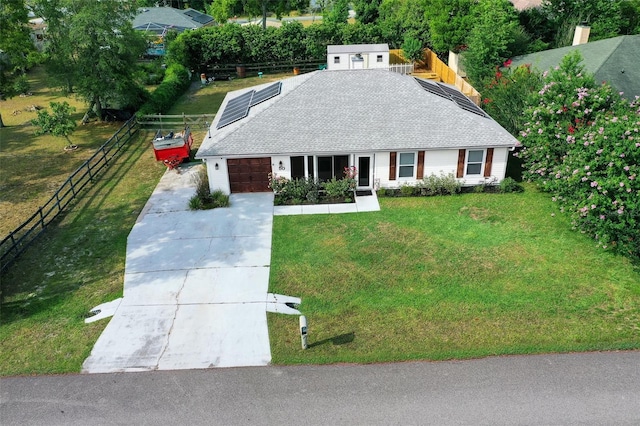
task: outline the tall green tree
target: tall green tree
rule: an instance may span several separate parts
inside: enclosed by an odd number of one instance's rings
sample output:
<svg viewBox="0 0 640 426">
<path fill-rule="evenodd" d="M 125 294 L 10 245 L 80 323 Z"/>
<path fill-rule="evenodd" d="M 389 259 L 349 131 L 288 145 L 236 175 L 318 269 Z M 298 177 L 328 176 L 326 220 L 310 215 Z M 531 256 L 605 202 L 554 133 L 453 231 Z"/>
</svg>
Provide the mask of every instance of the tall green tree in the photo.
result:
<svg viewBox="0 0 640 426">
<path fill-rule="evenodd" d="M 620 34 L 640 34 L 640 0 L 621 0 L 620 5 L 621 20 L 620 27 Z"/>
<path fill-rule="evenodd" d="M 584 22 L 590 25 L 591 29 L 590 39 L 595 40 L 613 37 L 620 34 L 621 27 L 624 23 L 622 17 L 620 5 L 629 0 L 543 0 L 541 8 L 548 18 L 553 28 L 557 29 L 555 37 L 555 47 L 571 45 L 573 37 L 575 26 Z"/>
<path fill-rule="evenodd" d="M 14 81 L 19 77 L 24 75 L 26 69 L 32 60 L 35 49 L 31 39 L 29 29 L 27 25 L 28 21 L 28 15 L 24 0 L 3 0 L 0 3 L 0 100 L 12 97 L 17 93 L 14 87 Z M 4 126 L 0 112 L 0 128 Z"/>
<path fill-rule="evenodd" d="M 517 14 L 510 0 L 480 0 L 474 10 L 474 24 L 467 39 L 467 49 L 462 56 L 462 63 L 469 79 L 475 87 L 480 87 L 489 79 L 493 77 L 496 67 L 501 66 L 510 55 L 509 47 L 514 39 L 519 27 Z"/>
<path fill-rule="evenodd" d="M 330 0 L 326 5 L 324 10 L 323 21 L 336 24 L 346 23 L 348 19 L 349 9 L 349 0 Z"/>
<path fill-rule="evenodd" d="M 464 49 L 467 43 L 467 38 L 474 23 L 473 11 L 477 1 L 473 0 L 422 0 L 425 8 L 425 17 L 428 23 L 430 30 L 431 42 L 434 50 L 439 54 L 443 54 L 449 51 L 453 51 L 457 53 Z"/>
<path fill-rule="evenodd" d="M 382 0 L 379 10 L 379 14 L 378 25 L 385 40 L 389 43 L 392 48 L 399 48 L 404 41 L 405 37 L 411 37 L 420 41 L 425 45 L 429 44 L 430 40 L 430 29 L 425 15 L 424 0 Z"/>
<path fill-rule="evenodd" d="M 356 0 L 352 1 L 353 9 L 356 13 L 356 20 L 361 23 L 365 24 L 374 23 L 378 20 L 379 14 L 379 10 L 382 0 Z"/>
<path fill-rule="evenodd" d="M 137 61 L 146 48 L 146 41 L 141 33 L 132 29 L 131 22 L 136 12 L 136 0 L 111 0 L 89 1 L 61 0 L 35 0 L 34 8 L 38 14 L 46 19 L 48 43 L 46 49 L 47 60 L 46 64 L 52 81 L 69 92 L 74 92 L 90 104 L 90 110 L 94 107 L 98 116 L 102 116 L 102 108 L 106 105 L 136 105 L 142 101 L 142 90 L 136 81 Z"/>
</svg>

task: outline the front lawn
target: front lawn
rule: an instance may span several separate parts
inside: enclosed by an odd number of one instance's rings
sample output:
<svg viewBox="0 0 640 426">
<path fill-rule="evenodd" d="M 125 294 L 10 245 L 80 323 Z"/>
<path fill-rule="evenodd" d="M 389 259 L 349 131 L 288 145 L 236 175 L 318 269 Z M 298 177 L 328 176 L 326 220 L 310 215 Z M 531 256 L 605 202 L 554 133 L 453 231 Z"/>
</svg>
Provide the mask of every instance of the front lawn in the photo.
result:
<svg viewBox="0 0 640 426">
<path fill-rule="evenodd" d="M 392 361 L 418 359 L 445 359 L 478 357 L 490 355 L 640 348 L 640 272 L 625 259 L 597 248 L 591 239 L 572 230 L 566 217 L 559 213 L 547 196 L 529 186 L 524 194 L 468 194 L 445 197 L 415 198 L 380 198 L 381 211 L 371 213 L 275 217 L 274 226 L 270 292 L 302 297 L 300 309 L 309 322 L 309 350 L 301 351 L 297 317 L 269 314 L 269 326 L 273 360 L 275 364 Z"/>
</svg>

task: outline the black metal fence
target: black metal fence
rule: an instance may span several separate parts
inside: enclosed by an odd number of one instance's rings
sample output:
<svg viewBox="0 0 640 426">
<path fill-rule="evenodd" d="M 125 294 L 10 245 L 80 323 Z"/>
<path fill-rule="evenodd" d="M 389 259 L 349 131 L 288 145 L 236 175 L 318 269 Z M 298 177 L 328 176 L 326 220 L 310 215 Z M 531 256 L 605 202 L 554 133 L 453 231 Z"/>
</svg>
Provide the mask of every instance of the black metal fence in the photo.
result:
<svg viewBox="0 0 640 426">
<path fill-rule="evenodd" d="M 139 129 L 136 118 L 132 117 L 119 129 L 84 163 L 72 174 L 67 179 L 49 200 L 32 215 L 0 242 L 0 272 L 4 271 L 45 229 L 80 193 L 88 184 L 95 181 L 101 171 L 110 165 L 111 161 L 118 155 L 123 147 L 129 142 Z"/>
<path fill-rule="evenodd" d="M 247 73 L 255 75 L 259 72 L 269 73 L 280 72 L 292 72 L 293 68 L 297 68 L 301 72 L 308 72 L 326 68 L 326 61 L 310 60 L 300 60 L 296 61 L 259 63 L 249 63 L 242 65 Z M 210 65 L 205 68 L 208 77 L 212 76 L 223 79 L 227 77 L 235 77 L 237 72 L 238 65 L 232 64 L 217 64 L 215 65 Z"/>
<path fill-rule="evenodd" d="M 168 128 L 173 130 L 188 127 L 192 129 L 200 128 L 201 129 L 208 129 L 216 115 L 214 114 L 206 114 L 188 115 L 184 113 L 180 115 L 164 115 L 160 114 L 152 115 L 144 115 L 138 116 L 138 124 L 141 126 L 151 127 L 158 129 Z"/>
</svg>

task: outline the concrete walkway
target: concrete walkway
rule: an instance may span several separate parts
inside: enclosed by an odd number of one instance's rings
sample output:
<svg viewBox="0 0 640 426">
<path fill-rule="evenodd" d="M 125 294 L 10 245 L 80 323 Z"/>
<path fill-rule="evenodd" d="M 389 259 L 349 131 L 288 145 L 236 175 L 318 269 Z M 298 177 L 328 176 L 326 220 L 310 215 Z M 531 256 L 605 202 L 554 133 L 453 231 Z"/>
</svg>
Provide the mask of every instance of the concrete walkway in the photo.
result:
<svg viewBox="0 0 640 426">
<path fill-rule="evenodd" d="M 300 314 L 286 303 L 300 304 L 299 298 L 268 293 L 274 208 L 272 193 L 237 194 L 231 195 L 231 207 L 204 211 L 189 211 L 187 202 L 195 192 L 193 177 L 198 167 L 181 167 L 181 172 L 167 171 L 151 196 L 128 237 L 123 298 L 93 308 L 101 312 L 87 322 L 113 316 L 83 365 L 83 372 L 94 373 L 267 365 L 271 359 L 266 312 Z M 356 197 L 356 203 L 346 205 L 300 206 L 278 207 L 278 214 L 340 213 L 379 210 L 377 197 Z"/>
</svg>

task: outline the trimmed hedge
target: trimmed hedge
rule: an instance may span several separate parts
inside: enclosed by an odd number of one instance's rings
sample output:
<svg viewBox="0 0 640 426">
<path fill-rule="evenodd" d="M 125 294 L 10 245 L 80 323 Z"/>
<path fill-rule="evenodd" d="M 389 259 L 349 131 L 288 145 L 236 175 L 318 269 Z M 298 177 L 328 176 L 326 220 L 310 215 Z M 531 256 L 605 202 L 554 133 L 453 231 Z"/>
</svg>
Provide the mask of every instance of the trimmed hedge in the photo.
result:
<svg viewBox="0 0 640 426">
<path fill-rule="evenodd" d="M 158 114 L 166 112 L 173 104 L 178 97 L 185 92 L 190 85 L 191 81 L 189 72 L 187 68 L 180 64 L 173 63 L 167 67 L 163 81 L 156 90 L 150 95 L 150 99 L 141 107 L 137 114 L 138 116 L 152 114 Z"/>
</svg>

